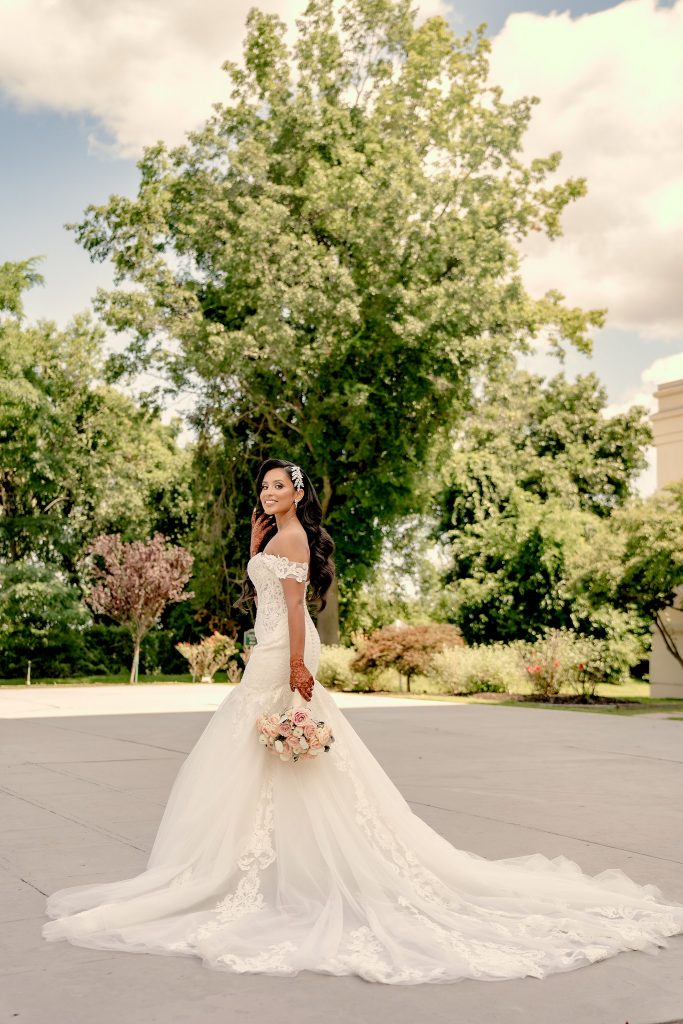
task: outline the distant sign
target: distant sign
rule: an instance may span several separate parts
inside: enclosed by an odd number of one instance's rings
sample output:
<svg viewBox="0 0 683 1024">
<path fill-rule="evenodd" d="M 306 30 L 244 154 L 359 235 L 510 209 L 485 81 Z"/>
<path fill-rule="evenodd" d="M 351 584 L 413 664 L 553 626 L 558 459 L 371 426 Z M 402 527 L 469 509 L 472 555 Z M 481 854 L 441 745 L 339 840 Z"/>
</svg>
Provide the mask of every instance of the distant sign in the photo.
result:
<svg viewBox="0 0 683 1024">
<path fill-rule="evenodd" d="M 245 648 L 250 648 L 256 645 L 257 642 L 254 629 L 251 628 L 244 631 L 243 636 L 243 643 Z"/>
</svg>

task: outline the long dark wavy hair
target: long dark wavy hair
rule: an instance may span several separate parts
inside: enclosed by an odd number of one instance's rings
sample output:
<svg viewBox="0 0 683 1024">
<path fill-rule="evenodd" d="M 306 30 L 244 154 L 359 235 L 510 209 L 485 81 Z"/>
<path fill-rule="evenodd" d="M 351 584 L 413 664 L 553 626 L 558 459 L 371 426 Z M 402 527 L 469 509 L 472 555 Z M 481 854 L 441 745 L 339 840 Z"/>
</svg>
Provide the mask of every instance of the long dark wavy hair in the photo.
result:
<svg viewBox="0 0 683 1024">
<path fill-rule="evenodd" d="M 304 493 L 297 506 L 296 514 L 307 535 L 310 551 L 310 583 L 314 599 L 319 602 L 319 612 L 327 605 L 325 594 L 331 585 L 335 574 L 335 565 L 331 556 L 335 548 L 334 542 L 322 523 L 322 508 L 314 487 L 306 473 L 301 469 Z M 264 476 L 271 469 L 282 468 L 291 476 L 294 463 L 276 458 L 270 458 L 263 462 L 258 471 L 256 483 L 256 504 L 254 510 L 258 514 L 264 511 L 261 499 L 261 489 Z M 250 606 L 254 601 L 255 587 L 245 570 L 240 594 L 234 605 L 242 611 L 250 610 Z M 277 532 L 277 524 L 273 521 L 271 528 L 266 532 L 258 550 L 262 551 Z"/>
</svg>

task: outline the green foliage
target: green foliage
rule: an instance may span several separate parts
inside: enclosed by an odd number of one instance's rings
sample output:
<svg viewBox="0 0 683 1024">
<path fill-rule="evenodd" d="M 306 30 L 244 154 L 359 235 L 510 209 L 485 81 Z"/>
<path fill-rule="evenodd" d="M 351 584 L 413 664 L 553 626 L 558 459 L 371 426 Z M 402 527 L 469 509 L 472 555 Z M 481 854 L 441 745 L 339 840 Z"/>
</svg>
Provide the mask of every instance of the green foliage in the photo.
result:
<svg viewBox="0 0 683 1024">
<path fill-rule="evenodd" d="M 629 501 L 635 478 L 645 464 L 644 448 L 652 435 L 641 408 L 635 407 L 626 414 L 607 419 L 602 415 L 607 395 L 592 373 L 569 384 L 561 373 L 544 385 L 541 377 L 510 369 L 508 379 L 486 389 L 477 412 L 467 419 L 458 435 L 435 502 L 441 513 L 434 532 L 446 543 L 451 562 L 444 576 L 446 588 L 439 612 L 459 624 L 468 643 L 530 639 L 545 628 L 566 628 L 601 637 L 609 632 L 604 622 L 616 583 L 608 575 L 617 573 L 621 547 L 613 538 L 612 514 Z M 611 570 L 605 562 L 602 575 L 595 574 L 596 551 L 610 552 Z M 629 626 L 639 634 L 645 627 L 643 620 L 631 614 Z"/>
<path fill-rule="evenodd" d="M 126 536 L 144 535 L 162 524 L 172 537 L 186 535 L 191 528 L 190 455 L 177 447 L 178 423 L 165 427 L 155 414 L 102 382 L 101 351 L 104 332 L 86 316 L 77 317 L 61 332 L 49 320 L 26 326 L 23 317 L 22 290 L 41 281 L 32 260 L 0 266 L 0 400 L 0 569 L 3 579 L 0 612 L 2 675 L 25 674 L 27 659 L 48 676 L 116 671 L 121 663 L 117 631 L 93 622 L 81 600 L 80 561 L 88 544 L 99 531 L 114 528 Z M 140 656 L 147 663 L 168 659 L 161 630 L 144 643 Z"/>
<path fill-rule="evenodd" d="M 339 600 L 344 626 L 344 634 L 350 641 L 358 631 L 367 634 L 397 620 L 416 625 L 427 623 L 437 618 L 440 584 L 438 570 L 428 555 L 433 543 L 424 516 L 411 515 L 394 524 L 382 528 L 383 544 L 380 559 L 373 572 L 362 584 L 354 585 L 341 580 L 339 586 Z"/>
<path fill-rule="evenodd" d="M 524 292 L 516 244 L 532 229 L 558 237 L 562 210 L 586 192 L 583 178 L 547 185 L 561 160 L 558 152 L 525 163 L 520 154 L 535 97 L 504 103 L 501 89 L 488 83 L 489 41 L 480 35 L 457 38 L 440 16 L 417 25 L 409 3 L 371 0 L 313 0 L 299 20 L 297 42 L 289 49 L 282 20 L 254 9 L 249 13 L 243 67 L 226 64 L 232 92 L 205 125 L 178 148 L 148 147 L 140 164 L 140 185 L 134 200 L 115 195 L 104 206 L 90 206 L 75 233 L 94 260 L 112 259 L 118 283 L 134 286 L 100 293 L 97 305 L 109 325 L 134 337 L 126 353 L 109 364 L 113 376 L 153 367 L 173 390 L 192 386 L 197 402 L 192 420 L 200 435 L 198 504 L 205 510 L 198 524 L 197 588 L 214 619 L 224 616 L 238 583 L 231 567 L 243 561 L 254 471 L 264 456 L 281 455 L 302 463 L 320 491 L 326 523 L 337 540 L 338 575 L 354 586 L 370 574 L 382 548 L 382 527 L 426 505 L 425 473 L 444 456 L 446 435 L 472 403 L 475 387 L 512 351 L 525 350 L 542 331 L 556 351 L 568 343 L 589 351 L 589 327 L 603 323 L 603 312 L 567 308 L 557 290 L 535 300 Z"/>
<path fill-rule="evenodd" d="M 622 568 L 615 595 L 619 604 L 633 607 L 643 615 L 653 619 L 659 611 L 677 600 L 676 588 L 683 585 L 683 480 L 668 485 L 646 499 L 636 499 L 615 518 L 615 526 L 623 542 Z"/>
<path fill-rule="evenodd" d="M 636 498 L 613 516 L 613 534 L 611 544 L 597 549 L 592 569 L 586 570 L 586 590 L 592 593 L 598 588 L 619 613 L 641 622 L 648 627 L 652 623 L 658 629 L 671 656 L 676 659 L 683 670 L 683 654 L 669 625 L 669 618 L 665 609 L 670 606 L 680 607 L 683 582 L 683 480 L 667 485 L 646 499 Z"/>
<path fill-rule="evenodd" d="M 438 682 L 439 686 L 446 692 L 454 694 L 463 694 L 485 692 L 497 692 L 501 693 L 515 690 L 515 684 L 524 679 L 518 653 L 512 646 L 501 643 L 470 646 L 447 647 L 434 655 L 427 674 Z"/>
<path fill-rule="evenodd" d="M 6 313 L 18 319 L 23 318 L 23 292 L 37 284 L 44 284 L 44 278 L 36 269 L 36 264 L 40 259 L 35 257 L 24 261 L 16 262 L 6 262 L 0 265 L 0 313 Z"/>
<path fill-rule="evenodd" d="M 87 671 L 96 671 L 99 667 L 96 659 L 87 663 L 88 653 L 82 633 L 89 619 L 77 590 L 59 577 L 53 568 L 21 563 L 0 567 L 0 661 L 3 677 L 25 676 L 30 659 L 32 674 L 53 675 L 58 676 L 67 674 L 75 663 Z"/>
<path fill-rule="evenodd" d="M 366 692 L 372 690 L 372 681 L 365 675 L 352 670 L 351 663 L 356 656 L 356 650 L 352 647 L 345 647 L 341 645 L 322 645 L 320 661 L 316 675 L 317 679 L 323 686 L 353 692 Z"/>
<path fill-rule="evenodd" d="M 172 535 L 185 534 L 190 527 L 189 455 L 176 447 L 177 426 L 163 426 L 156 414 L 137 407 L 131 399 L 101 381 L 102 330 L 86 316 L 76 317 L 63 332 L 47 321 L 26 327 L 18 314 L 0 319 L 0 561 L 19 562 L 30 559 L 60 567 L 74 583 L 77 579 L 77 563 L 87 543 L 99 532 L 117 530 L 127 536 L 147 533 L 160 524 L 172 527 Z M 22 264 L 5 264 L 4 270 L 15 268 L 16 288 L 26 279 Z M 12 310 L 21 309 L 19 297 L 5 300 Z"/>
</svg>

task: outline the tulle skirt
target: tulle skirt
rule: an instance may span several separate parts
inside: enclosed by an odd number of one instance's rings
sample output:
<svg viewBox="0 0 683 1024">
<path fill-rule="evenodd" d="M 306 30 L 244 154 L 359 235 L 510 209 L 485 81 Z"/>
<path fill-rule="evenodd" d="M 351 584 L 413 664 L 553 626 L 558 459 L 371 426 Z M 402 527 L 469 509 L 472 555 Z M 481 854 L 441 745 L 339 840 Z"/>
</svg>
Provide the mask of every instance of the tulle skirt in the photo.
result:
<svg viewBox="0 0 683 1024">
<path fill-rule="evenodd" d="M 206 968 L 234 972 L 293 976 L 303 970 L 336 975 L 355 974 L 370 982 L 410 984 L 536 977 L 572 970 L 627 950 L 657 951 L 668 937 L 683 931 L 683 905 L 666 902 L 657 887 L 637 884 L 617 868 L 590 877 L 566 857 L 548 858 L 539 854 L 493 861 L 456 848 L 415 814 L 326 690 L 316 681 L 309 711 L 331 725 L 336 741 L 314 760 L 285 763 L 260 745 L 254 719 L 292 704 L 288 681 L 288 639 L 286 624 L 254 647 L 242 680 L 218 707 L 175 778 L 145 871 L 129 879 L 60 889 L 47 899 L 43 938 L 92 948 L 197 957 Z M 321 651 L 316 631 L 307 621 L 305 662 L 315 676 Z"/>
</svg>

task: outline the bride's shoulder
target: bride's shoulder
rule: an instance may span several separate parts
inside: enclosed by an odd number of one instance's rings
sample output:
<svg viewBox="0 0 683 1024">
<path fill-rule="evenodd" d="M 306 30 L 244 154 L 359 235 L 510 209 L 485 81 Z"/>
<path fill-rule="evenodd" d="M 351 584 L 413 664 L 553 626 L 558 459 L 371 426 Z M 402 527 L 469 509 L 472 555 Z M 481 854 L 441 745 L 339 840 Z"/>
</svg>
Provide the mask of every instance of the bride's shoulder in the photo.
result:
<svg viewBox="0 0 683 1024">
<path fill-rule="evenodd" d="M 282 531 L 268 546 L 268 554 L 294 562 L 307 563 L 310 558 L 308 540 L 304 529 L 300 530 Z"/>
</svg>

